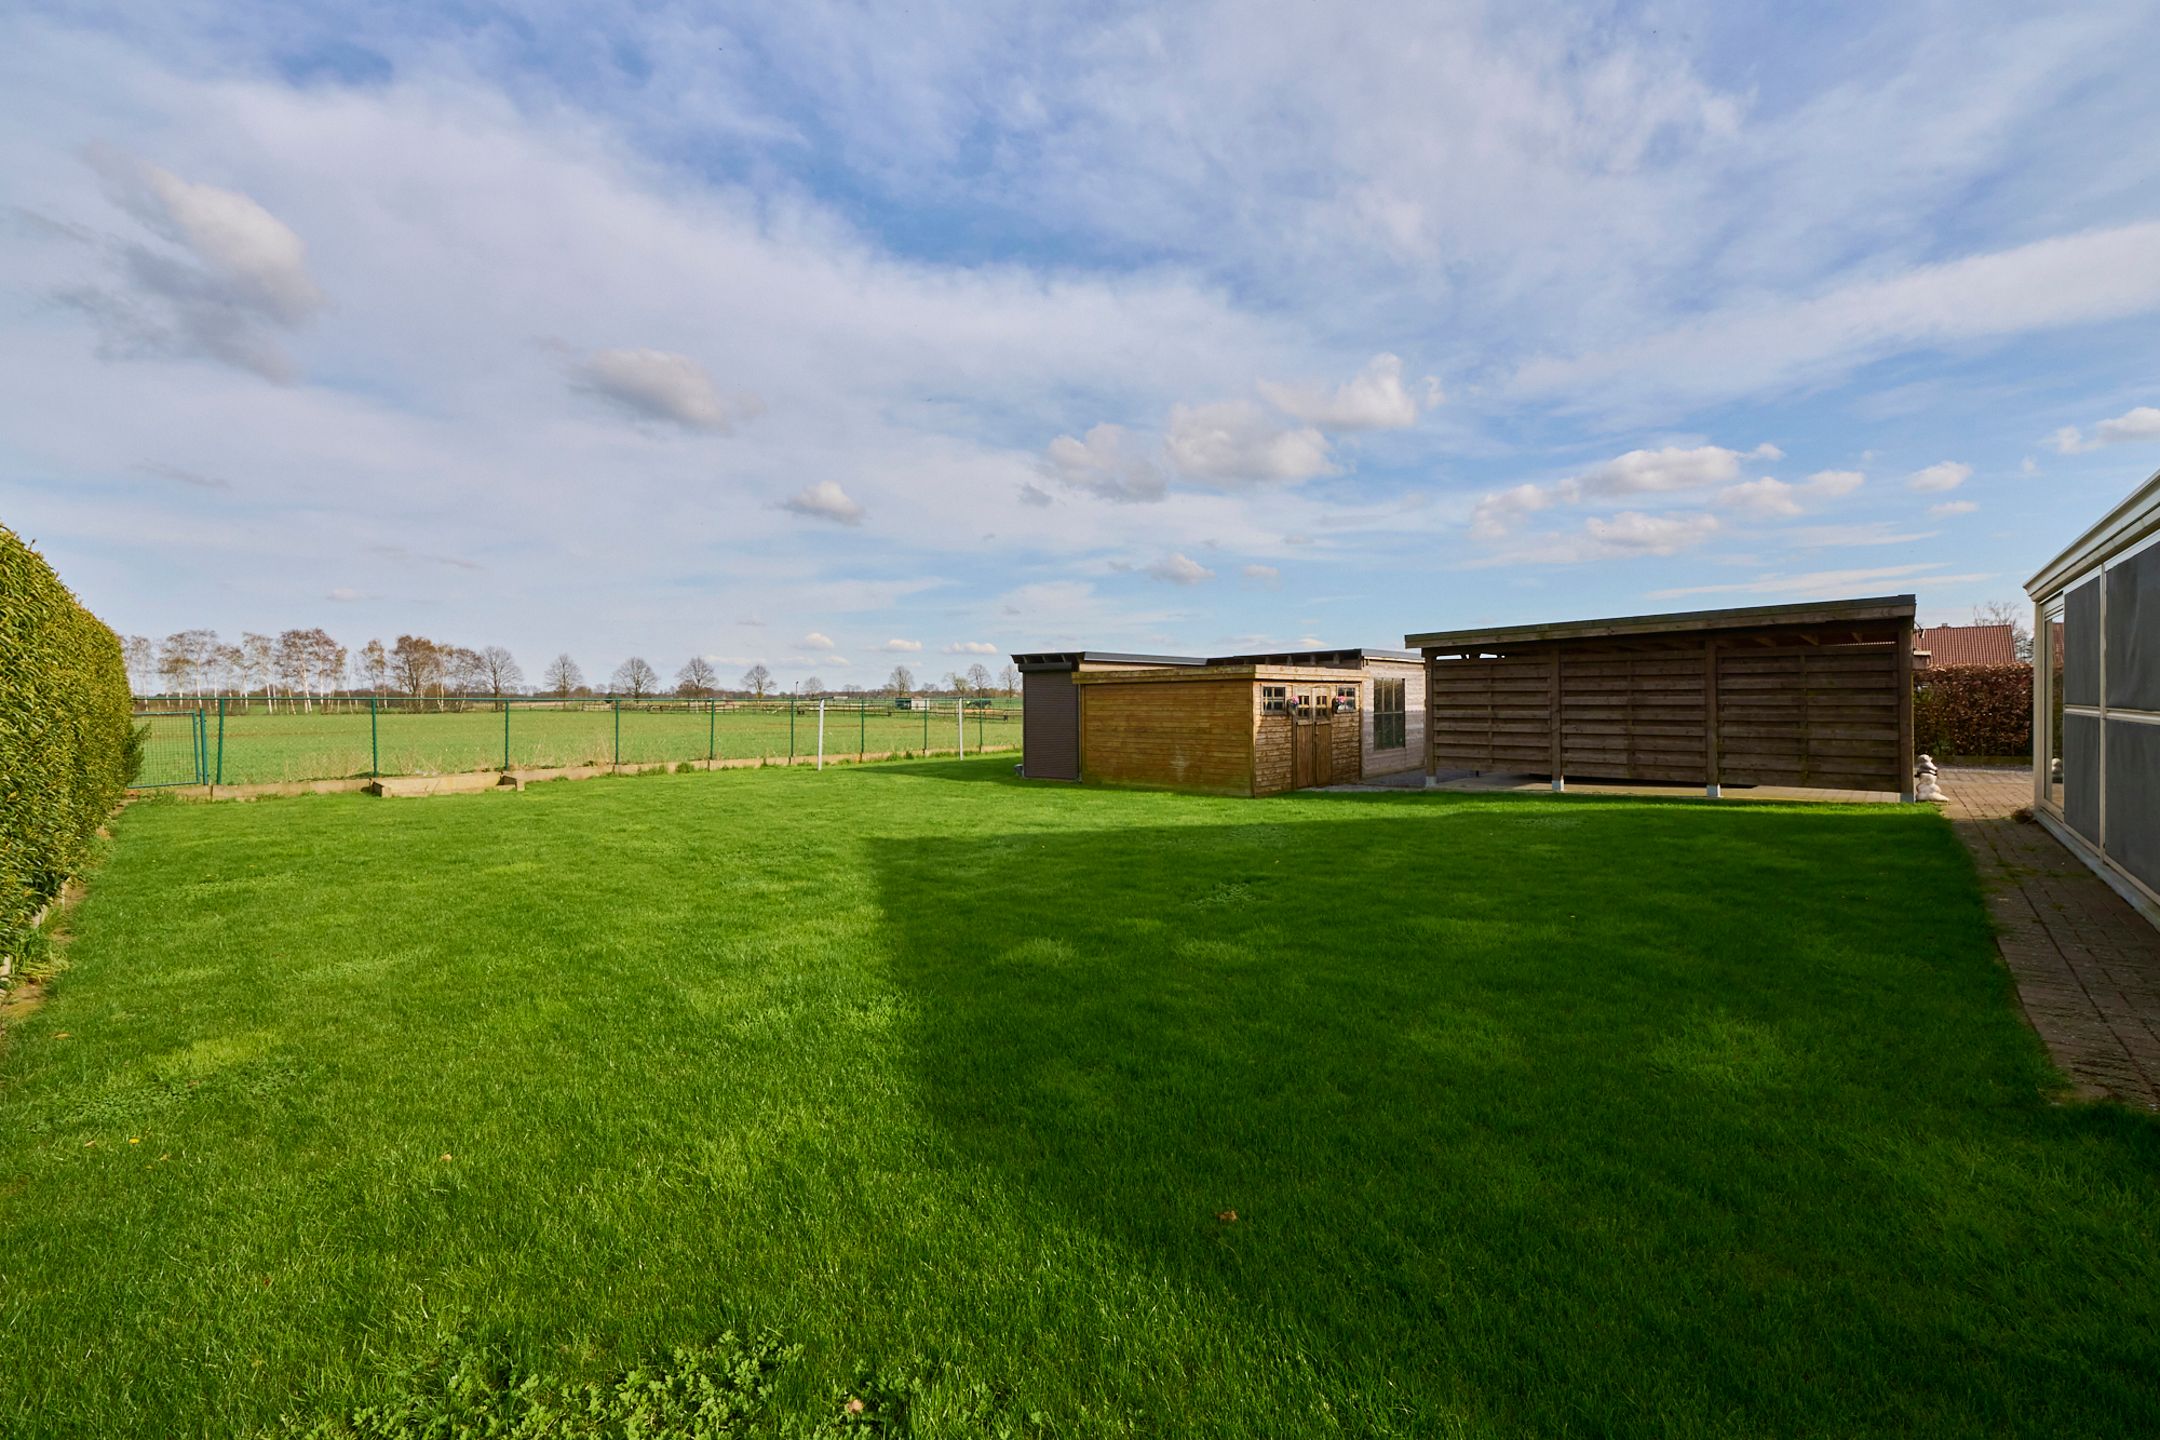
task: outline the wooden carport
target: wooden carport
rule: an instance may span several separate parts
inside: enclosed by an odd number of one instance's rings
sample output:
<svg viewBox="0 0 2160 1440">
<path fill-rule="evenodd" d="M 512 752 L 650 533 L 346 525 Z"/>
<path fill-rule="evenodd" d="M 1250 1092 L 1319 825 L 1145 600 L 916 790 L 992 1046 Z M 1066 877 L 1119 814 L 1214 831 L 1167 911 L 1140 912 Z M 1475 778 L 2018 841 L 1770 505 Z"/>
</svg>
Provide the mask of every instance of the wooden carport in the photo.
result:
<svg viewBox="0 0 2160 1440">
<path fill-rule="evenodd" d="M 1567 777 L 1700 783 L 1714 796 L 1727 784 L 1891 791 L 1913 798 L 1912 687 L 1914 596 L 1908 595 L 1409 635 L 1405 643 L 1424 654 L 1428 694 L 1427 771 L 1464 769 L 1550 776 L 1557 790 Z"/>
</svg>

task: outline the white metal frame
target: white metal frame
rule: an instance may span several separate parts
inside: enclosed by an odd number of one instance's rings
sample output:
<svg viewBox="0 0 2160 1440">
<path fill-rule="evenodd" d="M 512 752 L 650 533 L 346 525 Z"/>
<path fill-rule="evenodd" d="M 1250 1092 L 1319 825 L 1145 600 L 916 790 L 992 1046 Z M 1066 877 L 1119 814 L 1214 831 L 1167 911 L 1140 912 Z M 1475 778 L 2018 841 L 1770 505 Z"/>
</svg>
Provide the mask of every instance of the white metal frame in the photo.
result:
<svg viewBox="0 0 2160 1440">
<path fill-rule="evenodd" d="M 2160 926 L 2160 893 L 2117 863 L 2107 853 L 2108 827 L 2107 742 L 2110 723 L 2160 724 L 2160 711 L 2109 705 L 2107 686 L 2107 635 L 2108 572 L 2132 557 L 2160 545 L 2160 471 L 2156 473 L 2026 584 L 2034 606 L 2034 813 L 2043 825 L 2154 923 Z M 2056 659 L 2053 653 L 2053 626 L 2063 613 L 2068 592 L 2098 580 L 2096 704 L 2063 706 L 2064 713 L 2097 721 L 2098 836 L 2090 840 L 2070 827 L 2052 793 L 2049 774 L 2058 757 L 2052 725 Z"/>
</svg>

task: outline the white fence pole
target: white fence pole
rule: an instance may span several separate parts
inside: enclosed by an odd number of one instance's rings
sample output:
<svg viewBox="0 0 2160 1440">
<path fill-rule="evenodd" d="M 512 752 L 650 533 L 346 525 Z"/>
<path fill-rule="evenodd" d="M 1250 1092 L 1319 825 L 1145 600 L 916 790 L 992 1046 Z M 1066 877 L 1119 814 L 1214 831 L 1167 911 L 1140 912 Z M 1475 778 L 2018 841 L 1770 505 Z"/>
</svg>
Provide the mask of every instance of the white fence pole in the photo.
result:
<svg viewBox="0 0 2160 1440">
<path fill-rule="evenodd" d="M 816 769 L 821 772 L 824 757 L 825 741 L 825 720 L 826 702 L 820 698 L 818 712 L 818 741 Z"/>
<path fill-rule="evenodd" d="M 956 753 L 964 759 L 964 702 L 956 698 Z"/>
</svg>

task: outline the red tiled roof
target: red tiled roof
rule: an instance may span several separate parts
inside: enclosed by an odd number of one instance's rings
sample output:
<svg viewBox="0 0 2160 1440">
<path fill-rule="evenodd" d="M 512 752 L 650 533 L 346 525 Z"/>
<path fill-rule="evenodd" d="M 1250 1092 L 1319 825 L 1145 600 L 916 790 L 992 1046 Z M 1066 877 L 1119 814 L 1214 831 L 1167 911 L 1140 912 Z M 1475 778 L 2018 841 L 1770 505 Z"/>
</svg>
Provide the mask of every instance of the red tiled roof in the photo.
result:
<svg viewBox="0 0 2160 1440">
<path fill-rule="evenodd" d="M 1915 631 L 1914 650 L 1930 652 L 1930 667 L 1974 665 L 2009 665 L 2021 663 L 2016 653 L 2013 627 L 2007 624 L 1976 624 L 1925 627 Z"/>
</svg>

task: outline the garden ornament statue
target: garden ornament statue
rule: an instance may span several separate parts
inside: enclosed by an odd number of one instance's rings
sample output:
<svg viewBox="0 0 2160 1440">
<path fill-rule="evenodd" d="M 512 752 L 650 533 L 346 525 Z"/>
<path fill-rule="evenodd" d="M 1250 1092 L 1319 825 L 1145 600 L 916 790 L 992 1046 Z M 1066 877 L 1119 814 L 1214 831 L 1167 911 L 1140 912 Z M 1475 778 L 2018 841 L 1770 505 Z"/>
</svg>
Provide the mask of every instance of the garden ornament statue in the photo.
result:
<svg viewBox="0 0 2160 1440">
<path fill-rule="evenodd" d="M 1923 753 L 1918 757 L 1914 798 L 1918 801 L 1940 801 L 1946 798 L 1938 783 L 1938 768 L 1930 755 Z"/>
</svg>

